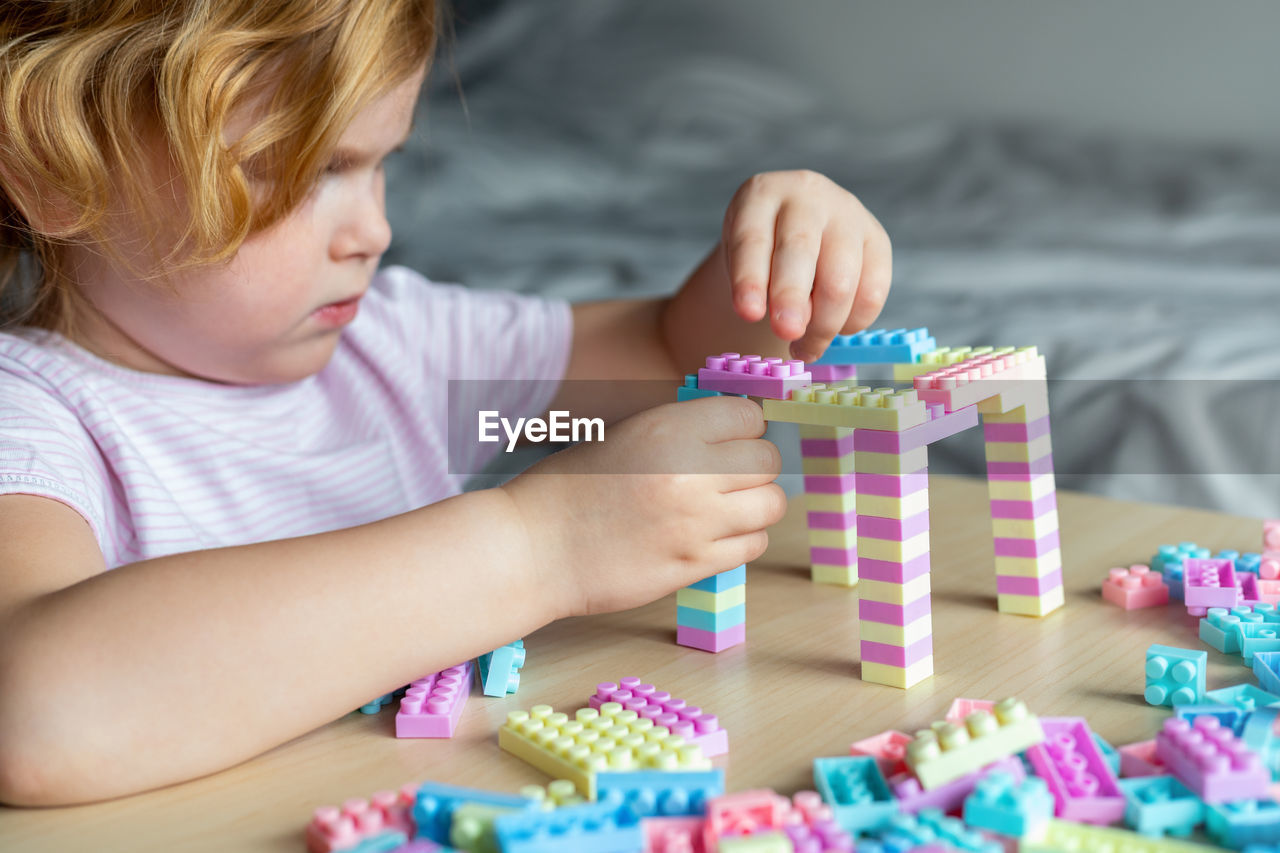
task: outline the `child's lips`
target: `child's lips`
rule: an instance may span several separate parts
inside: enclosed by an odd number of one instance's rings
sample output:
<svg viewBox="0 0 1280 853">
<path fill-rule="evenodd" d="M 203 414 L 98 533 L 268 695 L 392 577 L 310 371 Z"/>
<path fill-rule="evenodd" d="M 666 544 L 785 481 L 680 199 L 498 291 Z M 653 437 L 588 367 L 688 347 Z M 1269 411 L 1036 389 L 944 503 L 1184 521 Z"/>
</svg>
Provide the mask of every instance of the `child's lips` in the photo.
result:
<svg viewBox="0 0 1280 853">
<path fill-rule="evenodd" d="M 343 326 L 354 320 L 358 312 L 360 296 L 356 296 L 342 301 L 327 304 L 315 310 L 312 316 L 323 326 L 334 328 Z"/>
</svg>

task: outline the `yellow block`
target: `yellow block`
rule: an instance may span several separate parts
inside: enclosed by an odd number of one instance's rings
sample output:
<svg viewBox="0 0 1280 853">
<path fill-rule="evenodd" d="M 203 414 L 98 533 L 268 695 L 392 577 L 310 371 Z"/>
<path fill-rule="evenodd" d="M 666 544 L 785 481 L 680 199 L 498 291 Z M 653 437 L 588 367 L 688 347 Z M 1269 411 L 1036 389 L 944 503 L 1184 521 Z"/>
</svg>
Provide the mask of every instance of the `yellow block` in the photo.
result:
<svg viewBox="0 0 1280 853">
<path fill-rule="evenodd" d="M 919 401 L 914 390 L 872 389 L 854 384 L 850 380 L 828 384 L 818 383 L 792 392 L 792 399 L 784 400 L 767 399 L 763 401 L 763 413 L 766 420 L 834 427 L 859 428 L 899 431 L 925 423 L 927 419 L 925 404 Z"/>
<path fill-rule="evenodd" d="M 980 403 L 979 410 L 983 415 L 983 421 L 991 423 L 1029 423 L 1039 419 L 1049 414 L 1047 395 L 1047 388 L 1038 394 L 1029 396 L 1015 407 L 1003 407 L 1004 411 L 984 411 Z"/>
<path fill-rule="evenodd" d="M 1056 484 L 1053 471 L 1036 476 L 1029 481 L 997 480 L 988 480 L 988 492 L 991 500 L 1010 500 L 1033 501 L 1055 492 Z"/>
<path fill-rule="evenodd" d="M 901 584 L 862 578 L 859 583 L 859 597 L 864 600 L 904 606 L 930 594 L 930 576 L 926 574 Z"/>
<path fill-rule="evenodd" d="M 862 681 L 881 684 L 902 689 L 906 689 L 915 685 L 932 676 L 933 672 L 933 657 L 930 655 L 905 668 L 880 663 L 862 662 Z"/>
<path fill-rule="evenodd" d="M 799 438 L 840 439 L 854 432 L 852 428 L 824 426 L 809 424 L 798 424 Z"/>
<path fill-rule="evenodd" d="M 855 454 L 852 450 L 842 456 L 836 457 L 802 457 L 802 473 L 806 475 L 833 475 L 848 474 L 854 472 Z"/>
<path fill-rule="evenodd" d="M 1058 516 L 1056 511 L 1050 511 L 1034 519 L 993 519 L 993 537 L 1002 538 L 1036 539 L 1059 529 Z"/>
<path fill-rule="evenodd" d="M 858 555 L 864 558 L 900 562 L 907 562 L 929 552 L 930 547 L 929 532 L 925 531 L 903 542 L 879 539 L 861 535 L 857 539 Z"/>
<path fill-rule="evenodd" d="M 835 585 L 845 587 L 853 587 L 857 585 L 859 580 L 856 566 L 846 566 L 815 564 L 811 566 L 811 578 L 813 582 L 818 583 Z"/>
<path fill-rule="evenodd" d="M 1052 452 L 1050 434 L 1045 434 L 1027 442 L 986 442 L 985 447 L 986 462 L 1028 462 L 1040 459 Z"/>
<path fill-rule="evenodd" d="M 929 509 L 928 489 L 924 489 L 902 498 L 870 495 L 858 495 L 857 500 L 857 509 L 865 515 L 887 518 L 908 518 Z"/>
<path fill-rule="evenodd" d="M 1063 606 L 1064 602 L 1064 592 L 1062 586 L 1039 597 L 1035 596 L 1007 594 L 998 594 L 998 612 L 1019 615 L 1040 617 L 1046 615 Z"/>
<path fill-rule="evenodd" d="M 742 584 L 719 592 L 687 588 L 681 589 L 677 592 L 677 605 L 689 607 L 708 612 L 718 613 L 733 607 L 745 604 L 746 585 Z"/>
<path fill-rule="evenodd" d="M 844 494 L 832 494 L 805 492 L 805 507 L 807 511 L 845 513 L 856 509 L 855 493 L 852 489 Z"/>
<path fill-rule="evenodd" d="M 838 530 L 812 529 L 808 531 L 810 547 L 817 547 L 851 549 L 856 547 L 859 541 L 856 529 Z"/>
<path fill-rule="evenodd" d="M 894 364 L 894 382 L 910 383 L 917 376 L 933 372 L 943 367 L 950 366 L 964 360 L 995 352 L 995 348 L 990 346 L 976 347 L 941 347 L 922 355 L 920 361 L 912 364 Z M 1000 353 L 1012 353 L 1015 349 L 1011 347 L 1002 347 Z"/>
<path fill-rule="evenodd" d="M 919 641 L 931 635 L 931 615 L 926 615 L 905 626 L 863 620 L 859 621 L 859 639 L 904 647 Z"/>
<path fill-rule="evenodd" d="M 999 556 L 995 558 L 995 569 L 997 575 L 1029 577 L 1042 577 L 1062 568 L 1062 559 L 1060 550 L 1056 549 L 1037 558 Z"/>
<path fill-rule="evenodd" d="M 860 473 L 886 474 L 897 475 L 913 473 L 927 467 L 927 448 L 923 446 L 900 454 L 865 451 L 854 452 L 854 470 Z"/>
</svg>

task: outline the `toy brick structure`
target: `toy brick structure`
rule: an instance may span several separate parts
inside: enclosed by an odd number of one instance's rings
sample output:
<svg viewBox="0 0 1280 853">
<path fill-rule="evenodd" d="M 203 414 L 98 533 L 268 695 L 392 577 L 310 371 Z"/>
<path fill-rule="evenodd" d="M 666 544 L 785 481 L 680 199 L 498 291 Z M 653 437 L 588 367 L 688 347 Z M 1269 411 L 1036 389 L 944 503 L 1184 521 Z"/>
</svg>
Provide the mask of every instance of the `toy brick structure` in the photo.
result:
<svg viewBox="0 0 1280 853">
<path fill-rule="evenodd" d="M 858 588 L 862 679 L 907 689 L 933 673 L 927 452 L 929 444 L 983 423 L 1000 612 L 1043 617 L 1064 604 L 1054 475 L 1050 441 L 1045 360 L 1034 348 L 938 348 L 926 329 L 900 329 L 837 337 L 823 358 L 812 364 L 728 353 L 707 358 L 707 367 L 687 377 L 677 399 L 737 393 L 761 399 L 766 420 L 799 423 L 813 581 Z M 685 611 L 678 619 L 680 643 L 718 652 L 745 640 L 745 577 L 735 568 L 732 627 L 708 617 L 721 602 L 707 602 L 707 615 Z M 859 365 L 892 365 L 895 387 L 874 388 L 856 384 Z M 684 618 L 697 616 L 699 631 L 688 630 Z M 693 588 L 711 591 L 706 580 Z"/>
</svg>

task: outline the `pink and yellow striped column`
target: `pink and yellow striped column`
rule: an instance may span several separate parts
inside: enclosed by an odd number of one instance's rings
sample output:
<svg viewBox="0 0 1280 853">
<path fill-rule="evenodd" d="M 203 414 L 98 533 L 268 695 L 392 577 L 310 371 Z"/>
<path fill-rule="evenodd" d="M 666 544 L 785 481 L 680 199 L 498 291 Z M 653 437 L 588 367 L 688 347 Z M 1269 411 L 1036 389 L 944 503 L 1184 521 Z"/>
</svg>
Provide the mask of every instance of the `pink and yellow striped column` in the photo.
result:
<svg viewBox="0 0 1280 853">
<path fill-rule="evenodd" d="M 858 583 L 856 484 L 854 473 L 854 430 L 849 428 L 806 425 L 799 425 L 810 550 L 811 577 L 814 582 L 851 587 Z"/>
</svg>

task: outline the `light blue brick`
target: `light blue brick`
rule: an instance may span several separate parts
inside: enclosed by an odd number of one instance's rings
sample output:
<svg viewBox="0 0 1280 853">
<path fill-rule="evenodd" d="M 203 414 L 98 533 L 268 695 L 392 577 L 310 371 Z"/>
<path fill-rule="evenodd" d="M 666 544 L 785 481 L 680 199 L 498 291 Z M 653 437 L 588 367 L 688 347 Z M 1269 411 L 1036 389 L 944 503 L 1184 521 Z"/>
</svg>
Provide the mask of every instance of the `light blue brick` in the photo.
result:
<svg viewBox="0 0 1280 853">
<path fill-rule="evenodd" d="M 688 588 L 713 592 L 722 592 L 733 587 L 746 583 L 746 568 L 745 564 L 730 570 L 716 574 L 697 582 L 690 584 Z"/>
<path fill-rule="evenodd" d="M 872 833 L 887 827 L 891 818 L 899 812 L 898 805 L 875 759 L 869 756 L 841 756 L 815 759 L 813 767 L 815 786 L 825 802 L 832 808 L 834 819 L 844 829 L 853 835 Z"/>
<path fill-rule="evenodd" d="M 1125 823 L 1139 833 L 1150 836 L 1162 836 L 1168 834 L 1184 836 L 1188 834 L 1204 820 L 1204 803 L 1173 776 L 1162 775 L 1121 779 L 1118 783 L 1126 801 Z"/>
<path fill-rule="evenodd" d="M 891 330 L 871 330 L 852 335 L 837 335 L 825 353 L 813 364 L 822 365 L 856 365 L 914 363 L 918 361 L 921 355 L 937 348 L 936 340 L 929 335 L 926 327 L 912 330 L 901 329 Z"/>
<path fill-rule="evenodd" d="M 738 605 L 716 613 L 683 606 L 677 606 L 677 625 L 717 633 L 744 623 L 745 619 L 745 605 Z"/>
</svg>

